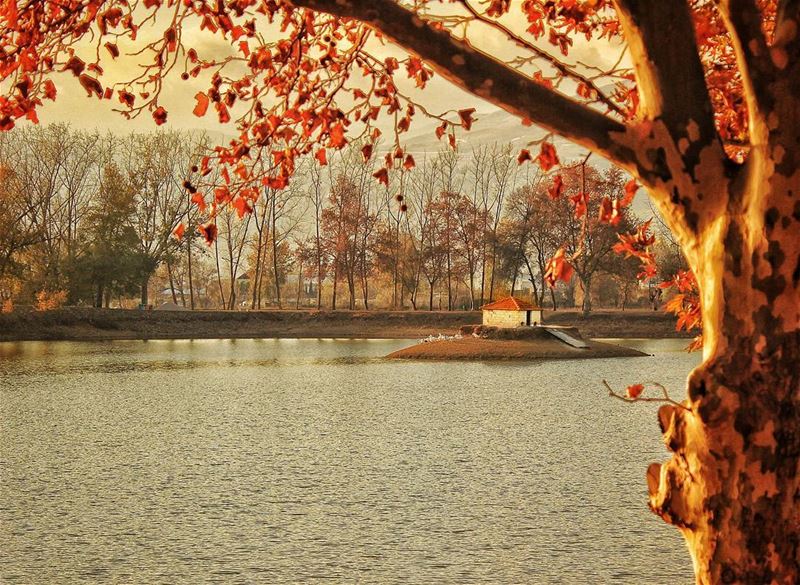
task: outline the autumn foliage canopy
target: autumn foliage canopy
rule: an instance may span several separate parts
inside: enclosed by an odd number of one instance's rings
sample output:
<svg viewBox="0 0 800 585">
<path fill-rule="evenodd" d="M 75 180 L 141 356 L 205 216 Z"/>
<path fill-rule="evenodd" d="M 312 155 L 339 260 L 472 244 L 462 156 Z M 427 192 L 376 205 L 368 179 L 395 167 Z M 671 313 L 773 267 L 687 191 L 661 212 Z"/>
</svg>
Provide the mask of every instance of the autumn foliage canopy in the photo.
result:
<svg viewBox="0 0 800 585">
<path fill-rule="evenodd" d="M 392 175 L 414 168 L 414 157 L 404 149 L 403 136 L 418 116 L 436 118 L 436 137 L 455 147 L 458 132 L 468 131 L 475 122 L 474 109 L 438 112 L 425 107 L 425 91 L 437 68 L 420 58 L 432 49 L 403 42 L 402 33 L 441 40 L 443 34 L 465 47 L 481 49 L 478 37 L 485 34 L 510 41 L 506 53 L 484 58 L 612 121 L 623 123 L 637 119 L 640 100 L 614 4 L 608 0 L 562 0 L 415 2 L 413 7 L 387 1 L 338 3 L 331 0 L 233 0 L 229 2 L 198 0 L 72 0 L 32 2 L 5 0 L 0 4 L 0 82 L 0 129 L 9 130 L 22 118 L 36 122 L 43 103 L 57 99 L 59 91 L 82 91 L 94 99 L 111 101 L 124 117 L 150 115 L 158 126 L 169 122 L 169 113 L 161 103 L 165 80 L 171 75 L 208 85 L 193 97 L 193 114 L 199 117 L 214 116 L 221 124 L 235 127 L 236 139 L 211 151 L 187 172 L 186 184 L 195 204 L 213 214 L 220 205 L 233 205 L 241 215 L 249 211 L 263 186 L 278 189 L 287 186 L 300 157 L 313 156 L 320 165 L 327 164 L 330 153 L 357 141 L 365 160 L 380 156 L 374 177 L 389 188 Z M 730 50 L 732 39 L 713 1 L 693 0 L 691 13 L 718 132 L 732 161 L 742 161 L 747 154 L 747 110 L 743 98 L 742 79 Z M 559 156 L 548 136 L 520 150 L 517 162 L 537 164 L 551 176 L 550 197 L 559 198 L 562 192 Z M 619 242 L 618 251 L 642 259 L 644 277 L 653 275 L 652 239 L 646 225 Z M 585 63 L 572 56 L 575 47 L 589 39 L 620 55 L 611 66 Z M 633 180 L 618 198 L 605 197 L 600 206 L 601 220 L 615 223 L 639 187 Z M 107 83 L 105 71 L 124 59 L 135 59 L 142 69 L 134 78 Z M 546 274 L 551 283 L 571 277 L 570 258 L 561 251 L 552 258 Z M 203 35 L 223 40 L 230 50 L 203 54 L 196 41 Z M 775 2 L 761 1 L 764 33 L 771 36 Z M 370 21 L 387 21 L 413 30 L 384 36 Z M 681 275 L 682 299 L 692 305 L 691 275 Z M 585 215 L 588 192 L 571 198 L 577 216 Z M 482 78 L 461 83 L 480 96 Z M 215 197 L 207 202 L 197 189 L 204 181 Z M 199 229 L 208 241 L 216 236 L 211 223 Z M 408 46 L 412 52 L 400 54 L 390 41 Z"/>
</svg>

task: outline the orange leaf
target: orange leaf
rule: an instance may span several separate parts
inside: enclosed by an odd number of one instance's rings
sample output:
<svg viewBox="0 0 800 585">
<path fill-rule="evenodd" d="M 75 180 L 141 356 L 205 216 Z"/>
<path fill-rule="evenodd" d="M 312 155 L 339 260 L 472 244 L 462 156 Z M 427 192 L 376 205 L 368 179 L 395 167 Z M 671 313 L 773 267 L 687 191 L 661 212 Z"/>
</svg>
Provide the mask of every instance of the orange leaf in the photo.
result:
<svg viewBox="0 0 800 585">
<path fill-rule="evenodd" d="M 218 113 L 218 118 L 220 123 L 225 124 L 230 121 L 230 116 L 229 111 L 226 105 L 222 102 L 218 102 L 214 105 Z"/>
<path fill-rule="evenodd" d="M 51 100 L 56 100 L 57 91 L 55 86 L 52 80 L 48 79 L 44 81 L 44 89 L 45 97 Z"/>
<path fill-rule="evenodd" d="M 201 117 L 205 115 L 207 111 L 209 104 L 209 99 L 207 95 L 202 92 L 198 92 L 195 97 L 197 101 L 193 112 L 195 116 Z"/>
<path fill-rule="evenodd" d="M 366 145 L 362 147 L 361 152 L 365 162 L 369 161 L 371 159 L 373 150 L 373 145 L 371 144 L 366 144 Z"/>
<path fill-rule="evenodd" d="M 111 55 L 113 59 L 118 57 L 120 53 L 118 47 L 115 43 L 107 42 L 106 42 L 104 46 L 108 51 Z"/>
<path fill-rule="evenodd" d="M 341 148 L 346 145 L 347 141 L 344 135 L 344 127 L 342 123 L 337 123 L 331 127 L 329 132 L 330 138 L 330 146 L 334 148 Z"/>
<path fill-rule="evenodd" d="M 252 210 L 248 201 L 242 197 L 238 197 L 232 201 L 232 206 L 236 209 L 238 217 L 241 219 L 246 213 L 250 213 Z"/>
<path fill-rule="evenodd" d="M 209 223 L 204 225 L 199 226 L 198 230 L 201 234 L 209 247 L 215 241 L 217 234 L 217 226 L 213 223 Z"/>
<path fill-rule="evenodd" d="M 629 386 L 628 386 L 626 390 L 626 394 L 627 398 L 635 400 L 640 397 L 644 390 L 644 384 L 634 384 Z"/>
<path fill-rule="evenodd" d="M 635 195 L 639 188 L 639 186 L 635 179 L 631 179 L 631 180 L 627 182 L 624 188 L 624 195 L 621 201 L 620 205 L 624 207 L 628 206 L 633 200 Z"/>
<path fill-rule="evenodd" d="M 183 223 L 179 223 L 173 231 L 173 235 L 176 239 L 180 241 L 183 237 L 185 230 L 185 226 Z"/>
<path fill-rule="evenodd" d="M 134 107 L 135 98 L 134 94 L 124 90 L 118 90 L 118 98 L 120 102 L 130 108 Z"/>
<path fill-rule="evenodd" d="M 570 197 L 570 201 L 574 204 L 574 214 L 575 218 L 580 218 L 586 213 L 588 205 L 588 196 L 585 192 L 580 192 L 575 195 Z"/>
<path fill-rule="evenodd" d="M 470 130 L 473 122 L 472 118 L 476 108 L 471 108 L 469 109 L 459 110 L 458 114 L 461 120 L 462 125 L 466 130 Z"/>
<path fill-rule="evenodd" d="M 167 111 L 160 105 L 152 114 L 155 121 L 157 125 L 161 125 L 167 122 Z"/>
<path fill-rule="evenodd" d="M 537 159 L 541 168 L 546 172 L 559 163 L 559 159 L 554 146 L 550 143 L 544 142 L 541 146 L 540 154 L 538 155 Z"/>
<path fill-rule="evenodd" d="M 103 90 L 102 86 L 97 79 L 95 79 L 87 75 L 83 74 L 79 76 L 79 82 L 89 95 L 94 94 L 101 98 L 103 94 Z"/>
<path fill-rule="evenodd" d="M 548 190 L 548 194 L 550 198 L 554 200 L 559 198 L 563 194 L 564 188 L 564 184 L 562 176 L 560 174 L 555 176 L 553 184 Z"/>
<path fill-rule="evenodd" d="M 321 148 L 316 151 L 314 156 L 321 166 L 325 166 L 328 164 L 326 150 L 327 149 Z"/>
<path fill-rule="evenodd" d="M 70 70 L 76 77 L 81 75 L 85 67 L 85 62 L 79 58 L 73 55 L 67 62 L 62 70 L 63 71 Z"/>
<path fill-rule="evenodd" d="M 204 197 L 199 193 L 195 193 L 191 198 L 191 202 L 197 206 L 201 212 L 205 211 L 206 207 L 206 203 Z"/>
<path fill-rule="evenodd" d="M 609 223 L 612 225 L 617 225 L 621 219 L 620 206 L 620 200 L 616 199 L 612 200 L 608 197 L 603 197 L 600 204 L 599 213 L 599 221 L 603 223 Z"/>
<path fill-rule="evenodd" d="M 566 261 L 564 248 L 560 248 L 547 264 L 544 277 L 549 286 L 553 289 L 559 279 L 567 283 L 573 274 L 573 267 Z"/>
<path fill-rule="evenodd" d="M 382 183 L 386 186 L 388 186 L 389 180 L 388 172 L 386 168 L 382 168 L 372 175 Z"/>
</svg>

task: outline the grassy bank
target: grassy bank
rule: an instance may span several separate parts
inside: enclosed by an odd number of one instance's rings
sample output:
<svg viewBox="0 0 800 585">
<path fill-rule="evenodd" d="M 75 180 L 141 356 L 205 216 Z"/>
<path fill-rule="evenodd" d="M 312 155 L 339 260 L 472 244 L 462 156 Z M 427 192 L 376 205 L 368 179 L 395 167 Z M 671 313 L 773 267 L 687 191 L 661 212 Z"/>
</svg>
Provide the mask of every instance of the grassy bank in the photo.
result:
<svg viewBox="0 0 800 585">
<path fill-rule="evenodd" d="M 419 311 L 305 311 L 283 310 L 251 311 L 150 311 L 80 308 L 62 308 L 46 312 L 18 311 L 0 315 L 0 341 L 30 340 L 176 339 L 187 338 L 299 338 L 339 337 L 354 338 L 400 338 L 417 339 L 431 335 L 456 333 L 461 325 L 481 323 L 481 313 L 474 311 L 435 312 Z M 661 312 L 643 311 L 600 311 L 584 318 L 578 313 L 569 311 L 545 312 L 545 323 L 577 327 L 585 337 L 648 337 L 653 338 L 682 336 L 674 331 L 674 318 Z"/>
</svg>

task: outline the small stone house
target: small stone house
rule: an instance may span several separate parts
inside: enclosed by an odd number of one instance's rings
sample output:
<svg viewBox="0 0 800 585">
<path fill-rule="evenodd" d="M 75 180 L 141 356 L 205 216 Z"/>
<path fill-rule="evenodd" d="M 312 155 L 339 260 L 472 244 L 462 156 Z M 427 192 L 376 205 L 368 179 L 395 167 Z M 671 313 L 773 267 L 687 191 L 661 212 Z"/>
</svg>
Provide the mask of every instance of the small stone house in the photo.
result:
<svg viewBox="0 0 800 585">
<path fill-rule="evenodd" d="M 483 325 L 505 328 L 510 328 L 532 326 L 537 326 L 542 324 L 542 312 L 540 308 L 528 302 L 512 297 L 508 297 L 485 305 L 481 307 L 483 317 L 482 320 Z"/>
</svg>

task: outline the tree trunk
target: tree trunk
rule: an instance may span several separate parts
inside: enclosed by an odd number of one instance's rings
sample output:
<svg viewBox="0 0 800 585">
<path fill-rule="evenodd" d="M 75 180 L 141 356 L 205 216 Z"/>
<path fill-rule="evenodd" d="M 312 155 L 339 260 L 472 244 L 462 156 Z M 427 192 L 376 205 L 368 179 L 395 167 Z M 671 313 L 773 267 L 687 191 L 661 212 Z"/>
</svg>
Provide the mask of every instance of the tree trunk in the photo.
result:
<svg viewBox="0 0 800 585">
<path fill-rule="evenodd" d="M 190 309 L 193 310 L 195 309 L 195 302 L 193 282 L 193 276 L 192 255 L 191 250 L 192 238 L 191 236 L 186 238 L 187 250 L 187 262 L 188 280 L 190 303 Z M 186 196 L 189 197 L 188 191 Z"/>
<path fill-rule="evenodd" d="M 582 312 L 584 316 L 588 316 L 592 309 L 591 286 L 592 281 L 591 276 L 587 276 L 579 281 L 583 290 Z"/>
<path fill-rule="evenodd" d="M 141 296 L 140 300 L 142 307 L 146 308 L 149 303 L 148 290 L 149 286 L 149 282 L 150 276 L 148 274 L 142 277 L 141 288 Z"/>
<path fill-rule="evenodd" d="M 496 230 L 495 230 L 492 247 L 491 258 L 491 269 L 492 271 L 490 277 L 489 289 L 488 302 L 492 302 L 494 299 L 495 277 L 495 273 L 497 257 L 497 245 Z"/>
<path fill-rule="evenodd" d="M 660 408 L 659 417 L 666 445 L 675 454 L 668 463 L 651 465 L 647 472 L 651 508 L 666 521 L 677 526 L 686 538 L 693 558 L 698 583 L 800 583 L 800 347 L 800 320 L 798 284 L 800 280 L 800 199 L 800 162 L 787 174 L 773 173 L 773 161 L 763 165 L 757 150 L 750 153 L 748 180 L 730 183 L 731 194 L 707 193 L 724 201 L 707 228 L 694 237 L 683 234 L 684 249 L 699 283 L 702 301 L 704 363 L 690 374 L 685 408 L 670 405 Z"/>
<path fill-rule="evenodd" d="M 322 283 L 323 279 L 322 274 L 323 271 L 322 266 L 322 255 L 319 230 L 319 222 L 316 223 L 316 252 L 317 274 L 317 310 L 321 309 L 322 305 Z"/>
<path fill-rule="evenodd" d="M 450 261 L 450 256 L 448 252 L 447 259 L 447 293 L 448 297 L 447 310 L 452 312 L 453 306 L 452 281 L 452 277 Z"/>
<path fill-rule="evenodd" d="M 623 312 L 625 311 L 627 306 L 629 295 L 629 284 L 627 280 L 623 286 L 622 295 L 622 299 L 621 308 Z"/>
<path fill-rule="evenodd" d="M 348 308 L 351 310 L 355 310 L 356 297 L 356 293 L 354 277 L 353 273 L 349 272 L 347 275 L 347 282 L 348 286 L 349 298 Z"/>
<path fill-rule="evenodd" d="M 319 310 L 322 306 L 322 273 L 321 262 L 322 261 L 318 260 L 317 277 L 317 297 L 316 308 Z"/>
<path fill-rule="evenodd" d="M 485 293 L 486 277 L 486 267 L 487 263 L 486 252 L 485 231 L 484 236 L 482 244 L 481 253 L 481 266 L 480 268 L 481 272 L 480 287 L 479 306 L 484 304 Z"/>
<path fill-rule="evenodd" d="M 221 269 L 219 259 L 219 253 L 218 238 L 214 240 L 215 257 L 215 261 L 217 280 L 218 288 L 220 296 L 220 304 L 221 308 L 225 309 L 227 307 L 227 303 L 221 278 Z"/>
<path fill-rule="evenodd" d="M 727 349 L 695 370 L 690 377 L 688 410 L 665 405 L 658 411 L 665 442 L 676 455 L 665 465 L 652 464 L 648 470 L 650 506 L 661 517 L 681 530 L 689 545 L 699 583 L 799 583 L 798 536 L 800 529 L 798 462 L 800 453 L 800 333 L 796 331 L 779 334 L 772 333 L 762 337 L 738 336 L 726 339 Z"/>
<path fill-rule="evenodd" d="M 362 272 L 363 276 L 362 281 L 363 301 L 364 309 L 369 311 L 369 282 L 365 267 Z"/>
<path fill-rule="evenodd" d="M 277 258 L 277 248 L 274 247 L 273 252 L 273 273 L 276 298 L 277 305 L 279 309 L 282 309 L 281 291 L 279 270 Z"/>
<path fill-rule="evenodd" d="M 332 299 L 331 306 L 332 310 L 336 311 L 337 301 L 338 275 L 338 266 L 334 270 L 333 284 L 332 293 Z"/>
<path fill-rule="evenodd" d="M 532 286 L 533 294 L 533 298 L 537 300 L 537 305 L 541 307 L 542 303 L 540 299 L 539 294 L 537 288 L 536 279 L 533 273 L 531 264 L 526 256 L 524 256 L 525 262 L 528 272 L 529 276 L 529 280 Z M 555 301 L 553 301 L 553 310 L 555 310 Z M 551 294 L 553 291 L 551 288 Z"/>
<path fill-rule="evenodd" d="M 296 297 L 295 308 L 297 311 L 300 307 L 300 302 L 301 294 L 303 290 L 303 276 L 302 268 L 303 270 L 303 265 L 302 261 L 299 261 L 298 278 L 298 283 L 296 293 Z"/>
<path fill-rule="evenodd" d="M 168 274 L 168 278 L 171 294 L 172 299 L 174 304 L 177 305 L 177 295 L 175 289 L 174 283 L 174 279 L 172 271 L 171 262 L 166 262 Z"/>
</svg>

